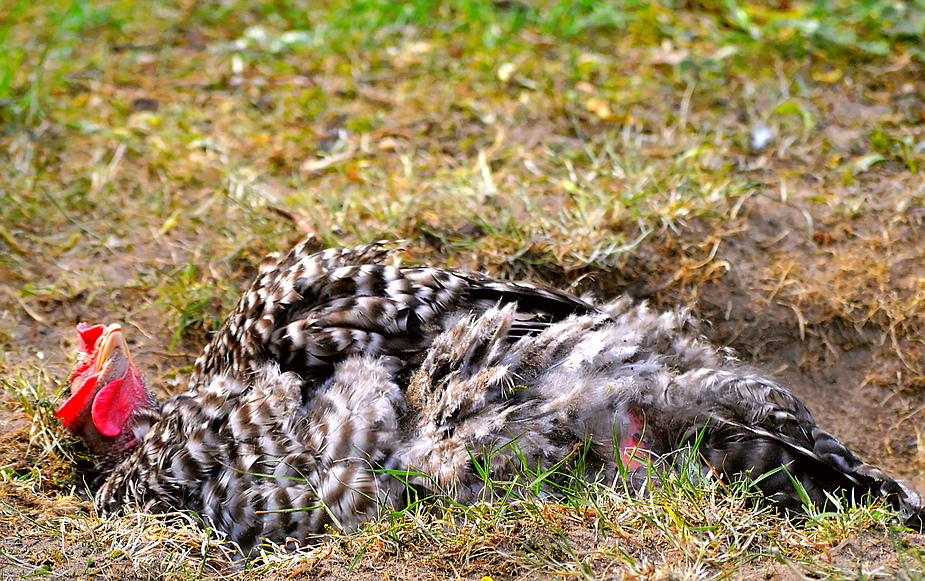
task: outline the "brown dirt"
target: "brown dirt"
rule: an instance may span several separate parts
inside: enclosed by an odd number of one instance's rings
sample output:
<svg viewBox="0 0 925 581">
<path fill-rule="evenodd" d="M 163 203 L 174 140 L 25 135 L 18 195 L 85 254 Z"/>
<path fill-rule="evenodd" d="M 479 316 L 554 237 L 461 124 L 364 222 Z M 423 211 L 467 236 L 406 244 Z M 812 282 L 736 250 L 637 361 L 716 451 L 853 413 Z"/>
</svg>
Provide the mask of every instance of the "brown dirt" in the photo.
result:
<svg viewBox="0 0 925 581">
<path fill-rule="evenodd" d="M 762 198 L 748 202 L 746 231 L 730 239 L 727 249 L 720 249 L 715 256 L 730 265 L 729 273 L 702 288 L 698 308 L 711 323 L 714 341 L 733 346 L 760 367 L 779 376 L 811 409 L 821 424 L 864 457 L 925 490 L 923 452 L 919 448 L 923 398 L 921 390 L 921 361 L 913 356 L 912 365 L 900 350 L 907 348 L 891 340 L 889 331 L 877 317 L 842 306 L 847 285 L 871 285 L 882 295 L 905 296 L 912 303 L 917 302 L 916 289 L 901 288 L 923 263 L 923 251 L 916 234 L 920 218 L 886 227 L 871 220 L 857 219 L 846 224 L 843 218 L 805 204 L 785 204 Z M 863 270 L 865 262 L 894 261 L 893 256 L 903 256 L 905 273 L 876 281 L 877 273 Z M 889 256 L 876 256 L 865 242 L 872 236 L 888 238 Z M 846 228 L 850 231 L 842 240 L 819 243 L 820 233 Z M 816 228 L 807 229 L 807 216 Z"/>
<path fill-rule="evenodd" d="M 601 295 L 627 289 L 658 304 L 689 303 L 710 323 L 707 329 L 715 342 L 735 347 L 744 357 L 791 386 L 816 414 L 819 422 L 864 457 L 924 490 L 923 453 L 919 450 L 922 397 L 916 380 L 891 382 L 895 370 L 907 369 L 877 320 L 854 321 L 849 311 L 833 317 L 831 301 L 822 297 L 844 291 L 834 281 L 840 260 L 857 261 L 866 237 L 880 225 L 863 219 L 851 221 L 851 234 L 819 244 L 819 229 L 836 230 L 841 219 L 809 206 L 755 197 L 743 206 L 743 231 L 725 238 L 709 260 L 718 265 L 713 276 L 681 278 L 664 264 L 676 252 L 692 257 L 708 245 L 698 238 L 707 229 L 694 223 L 683 235 L 644 248 L 631 266 L 639 278 L 623 273 L 604 285 L 599 278 L 585 286 Z M 89 569 L 101 578 L 119 578 L 118 560 L 101 569 L 92 568 L 101 548 L 91 528 L 80 536 L 88 545 L 64 551 L 43 524 L 52 515 L 78 518 L 89 509 L 87 502 L 59 495 L 74 471 L 62 465 L 48 467 L 48 478 L 40 488 L 55 493 L 49 496 L 31 494 L 22 487 L 7 488 L 2 497 L 2 510 L 18 512 L 29 525 L 21 529 L 0 531 L 8 540 L 3 549 L 29 565 L 6 560 L 0 568 L 0 578 L 20 575 L 44 564 L 60 578 L 82 578 Z M 267 578 L 318 579 L 454 578 L 479 579 L 485 574 L 497 579 L 541 578 L 545 575 L 506 565 L 504 551 L 548 551 L 552 545 L 537 530 L 526 535 L 535 548 L 495 546 L 478 557 L 456 562 L 444 549 L 362 558 L 354 565 L 342 550 L 335 557 L 313 553 Z M 73 320 L 89 316 L 87 310 L 64 303 L 46 306 L 43 312 L 52 324 L 40 325 L 21 312 L 19 331 L 30 335 L 36 348 L 48 352 L 50 376 L 60 380 L 66 368 L 61 352 L 72 347 Z M 869 571 L 895 570 L 895 551 L 880 533 L 860 533 L 829 551 L 830 566 L 842 569 L 865 563 Z M 0 417 L 5 427 L 0 446 L 0 461 L 9 471 L 43 465 L 38 447 L 29 445 L 29 425 L 19 406 L 0 406 Z M 789 565 L 770 559 L 746 565 L 734 578 L 797 579 L 802 574 Z M 190 364 L 189 356 L 162 360 L 162 352 L 151 346 L 166 336 L 137 337 L 142 360 L 156 366 L 157 376 L 164 377 L 172 366 Z M 919 256 L 922 251 L 912 232 L 917 223 L 892 225 L 890 255 Z M 592 546 L 601 539 L 582 539 L 578 530 L 571 541 L 577 546 Z M 925 547 L 925 537 L 909 534 L 903 543 Z M 658 539 L 650 539 L 647 551 L 660 552 Z M 607 564 L 596 558 L 595 571 L 608 571 Z M 805 212 L 811 216 L 816 230 L 809 231 Z M 213 563 L 216 570 L 232 574 L 225 565 Z M 644 557 L 635 542 L 627 548 Z M 149 579 L 160 578 L 161 572 L 154 568 Z M 642 576 L 659 577 L 654 568 Z M 880 287 L 880 292 L 904 291 Z M 787 266 L 798 260 L 801 268 Z"/>
</svg>

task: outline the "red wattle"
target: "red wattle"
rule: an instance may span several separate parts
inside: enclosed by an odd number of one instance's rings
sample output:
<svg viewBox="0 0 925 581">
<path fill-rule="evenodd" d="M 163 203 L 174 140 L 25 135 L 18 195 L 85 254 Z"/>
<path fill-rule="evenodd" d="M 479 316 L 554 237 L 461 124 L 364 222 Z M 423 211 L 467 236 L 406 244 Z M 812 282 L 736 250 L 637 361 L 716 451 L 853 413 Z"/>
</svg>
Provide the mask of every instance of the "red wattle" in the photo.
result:
<svg viewBox="0 0 925 581">
<path fill-rule="evenodd" d="M 132 413 L 146 397 L 147 392 L 141 381 L 136 375 L 129 371 L 124 377 L 114 380 L 102 388 L 94 399 L 91 414 L 94 424 L 101 434 L 113 437 L 119 435 Z"/>
<path fill-rule="evenodd" d="M 97 375 L 91 375 L 80 385 L 79 389 L 70 396 L 57 410 L 56 415 L 62 422 L 65 426 L 70 428 L 74 421 L 85 407 L 88 399 L 92 394 L 96 385 L 98 377 Z M 74 375 L 77 375 L 76 370 Z"/>
</svg>

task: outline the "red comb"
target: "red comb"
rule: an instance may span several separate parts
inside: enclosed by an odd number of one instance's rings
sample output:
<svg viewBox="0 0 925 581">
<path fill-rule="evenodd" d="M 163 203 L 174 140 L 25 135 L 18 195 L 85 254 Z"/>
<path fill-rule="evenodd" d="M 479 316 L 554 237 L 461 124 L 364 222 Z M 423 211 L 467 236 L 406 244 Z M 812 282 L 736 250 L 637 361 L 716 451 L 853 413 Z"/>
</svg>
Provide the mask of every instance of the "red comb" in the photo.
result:
<svg viewBox="0 0 925 581">
<path fill-rule="evenodd" d="M 91 326 L 82 322 L 77 325 L 77 330 L 80 342 L 80 348 L 82 352 L 90 353 L 95 349 L 97 341 L 104 331 L 106 327 L 102 324 L 98 324 Z"/>
<path fill-rule="evenodd" d="M 80 359 L 69 377 L 69 383 L 73 384 L 74 380 L 85 372 L 93 362 L 92 356 L 96 349 L 98 340 L 106 328 L 103 324 L 98 324 L 91 326 L 83 322 L 77 324 L 77 329 L 79 341 Z"/>
</svg>

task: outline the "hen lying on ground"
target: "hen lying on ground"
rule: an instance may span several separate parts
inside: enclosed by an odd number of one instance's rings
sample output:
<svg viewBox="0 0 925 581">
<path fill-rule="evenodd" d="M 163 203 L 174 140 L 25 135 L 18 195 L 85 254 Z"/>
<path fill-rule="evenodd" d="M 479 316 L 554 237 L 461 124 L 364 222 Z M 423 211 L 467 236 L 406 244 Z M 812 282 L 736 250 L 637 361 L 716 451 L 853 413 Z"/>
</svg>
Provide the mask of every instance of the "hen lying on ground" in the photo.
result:
<svg viewBox="0 0 925 581">
<path fill-rule="evenodd" d="M 703 469 L 729 481 L 750 473 L 763 493 L 786 510 L 803 507 L 795 480 L 816 505 L 825 505 L 826 493 L 885 496 L 911 525 L 921 528 L 923 512 L 919 495 L 872 466 L 861 462 L 831 435 L 817 427 L 810 412 L 788 390 L 703 341 L 685 311 L 657 313 L 626 298 L 596 306 L 559 291 L 449 269 L 392 267 L 384 263 L 390 252 L 377 244 L 307 254 L 304 242 L 282 258 L 273 254 L 260 265 L 258 278 L 196 362 L 189 389 L 160 406 L 144 385 L 118 325 L 78 326 L 83 356 L 71 376 L 71 395 L 57 415 L 98 456 L 102 482 L 94 503 L 103 515 L 136 506 L 148 511 L 191 510 L 238 543 L 245 554 L 263 538 L 278 543 L 307 539 L 331 525 L 348 530 L 423 493 L 443 492 L 464 503 L 478 500 L 484 484 L 472 463 L 487 465 L 493 478 L 507 480 L 525 464 L 533 467 L 573 461 L 582 454 L 589 479 L 615 483 L 682 449 L 693 450 Z"/>
</svg>

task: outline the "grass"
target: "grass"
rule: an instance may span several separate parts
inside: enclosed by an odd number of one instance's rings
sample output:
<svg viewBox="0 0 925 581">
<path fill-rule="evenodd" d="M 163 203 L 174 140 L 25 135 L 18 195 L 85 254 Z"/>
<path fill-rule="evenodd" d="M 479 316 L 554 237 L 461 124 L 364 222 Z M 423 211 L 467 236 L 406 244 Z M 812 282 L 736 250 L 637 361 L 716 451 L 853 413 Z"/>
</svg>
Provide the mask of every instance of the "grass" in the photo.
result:
<svg viewBox="0 0 925 581">
<path fill-rule="evenodd" d="M 161 395 L 182 390 L 195 356 L 248 282 L 262 256 L 312 232 L 326 246 L 386 238 L 407 240 L 406 262 L 446 263 L 608 296 L 625 291 L 660 305 L 688 305 L 709 321 L 711 338 L 813 389 L 801 392 L 827 427 L 896 473 L 922 482 L 921 390 L 925 384 L 925 298 L 920 237 L 925 196 L 920 174 L 925 154 L 922 110 L 925 7 L 921 2 L 585 2 L 581 1 L 241 2 L 12 1 L 0 8 L 0 285 L 0 373 L 7 429 L 0 454 L 0 527 L 13 542 L 0 557 L 5 575 L 233 577 L 219 539 L 180 516 L 98 521 L 90 511 L 75 469 L 88 463 L 51 418 L 74 350 L 74 323 L 122 321 L 135 343 L 132 350 Z M 488 500 L 472 509 L 410 510 L 294 556 L 268 551 L 244 571 L 254 578 L 398 574 L 408 577 L 743 577 L 753 574 L 922 578 L 921 537 L 896 531 L 881 508 L 872 505 L 795 523 L 747 505 L 747 493 L 698 482 L 667 482 L 647 499 L 597 487 L 576 490 L 562 502 Z"/>
<path fill-rule="evenodd" d="M 493 481 L 486 475 L 483 501 L 465 507 L 442 495 L 424 499 L 350 534 L 334 534 L 292 554 L 264 545 L 249 561 L 234 566 L 234 547 L 222 541 L 221 534 L 200 527 L 195 518 L 181 513 L 162 515 L 131 514 L 121 518 L 101 521 L 88 511 L 87 503 L 72 496 L 42 496 L 43 485 L 32 475 L 3 473 L 7 493 L 43 497 L 42 517 L 19 512 L 15 516 L 28 522 L 16 538 L 22 544 L 39 538 L 38 551 L 27 553 L 4 548 L 7 563 L 25 575 L 128 576 L 143 578 L 289 578 L 299 575 L 328 575 L 334 578 L 372 578 L 385 574 L 427 578 L 454 575 L 466 578 L 531 578 L 538 576 L 595 579 L 619 573 L 635 578 L 720 578 L 737 574 L 749 577 L 765 571 L 801 571 L 834 579 L 858 579 L 886 572 L 909 580 L 923 577 L 920 547 L 905 545 L 903 532 L 891 523 L 893 514 L 878 504 L 845 505 L 840 512 L 813 514 L 805 521 L 791 522 L 755 500 L 757 496 L 746 481 L 728 485 L 687 470 L 652 473 L 657 482 L 645 495 L 628 488 L 586 483 L 581 462 L 569 469 L 557 465 L 541 471 L 526 471 L 509 481 Z M 885 565 L 879 563 L 884 553 L 896 553 Z M 85 562 L 75 559 L 75 552 L 89 556 Z M 55 543 L 41 544 L 41 538 L 54 537 Z M 558 490 L 555 498 L 539 490 Z M 4 502 L 4 513 L 16 507 Z"/>
</svg>

